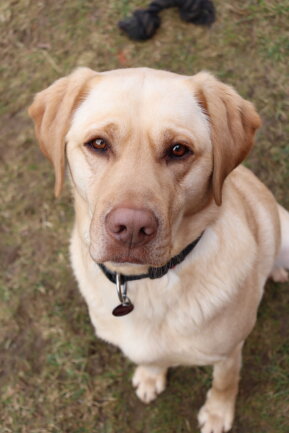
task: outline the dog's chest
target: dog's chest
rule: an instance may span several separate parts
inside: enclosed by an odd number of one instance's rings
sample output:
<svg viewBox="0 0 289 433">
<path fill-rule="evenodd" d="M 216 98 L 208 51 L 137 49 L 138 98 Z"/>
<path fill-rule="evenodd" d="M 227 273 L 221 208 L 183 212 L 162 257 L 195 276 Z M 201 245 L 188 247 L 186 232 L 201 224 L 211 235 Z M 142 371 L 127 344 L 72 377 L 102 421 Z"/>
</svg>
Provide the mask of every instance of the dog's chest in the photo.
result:
<svg viewBox="0 0 289 433">
<path fill-rule="evenodd" d="M 128 284 L 129 295 L 135 307 L 133 311 L 124 317 L 113 317 L 112 312 L 113 308 L 119 303 L 115 287 L 100 276 L 94 295 L 85 296 L 88 304 L 91 318 L 98 336 L 103 339 L 119 347 L 127 357 L 137 364 L 158 363 L 170 365 L 190 364 L 205 365 L 220 359 L 219 355 L 213 354 L 206 346 L 206 339 L 200 337 L 200 329 L 197 324 L 200 320 L 200 310 L 196 303 L 186 297 L 180 295 L 180 291 L 175 291 L 175 286 L 181 284 L 177 275 L 171 274 L 169 282 L 167 276 L 161 281 L 141 281 L 136 284 Z"/>
</svg>

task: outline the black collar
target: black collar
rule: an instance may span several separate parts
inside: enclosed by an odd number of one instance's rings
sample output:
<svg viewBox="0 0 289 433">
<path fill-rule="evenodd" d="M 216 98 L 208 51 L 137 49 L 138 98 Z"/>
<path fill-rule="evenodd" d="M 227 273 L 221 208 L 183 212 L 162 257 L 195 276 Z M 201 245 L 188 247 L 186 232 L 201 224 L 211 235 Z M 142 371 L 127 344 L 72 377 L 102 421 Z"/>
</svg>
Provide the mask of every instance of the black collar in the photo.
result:
<svg viewBox="0 0 289 433">
<path fill-rule="evenodd" d="M 182 262 L 186 257 L 195 247 L 198 243 L 202 236 L 204 232 L 202 232 L 200 236 L 188 245 L 177 255 L 171 258 L 164 266 L 160 267 L 150 267 L 147 274 L 129 275 L 120 274 L 120 281 L 121 285 L 125 284 L 127 281 L 131 281 L 146 278 L 155 279 L 160 278 L 163 276 L 171 269 Z M 101 269 L 106 276 L 111 282 L 116 284 L 117 280 L 116 279 L 117 273 L 109 270 L 106 266 L 102 264 L 98 264 Z"/>
</svg>

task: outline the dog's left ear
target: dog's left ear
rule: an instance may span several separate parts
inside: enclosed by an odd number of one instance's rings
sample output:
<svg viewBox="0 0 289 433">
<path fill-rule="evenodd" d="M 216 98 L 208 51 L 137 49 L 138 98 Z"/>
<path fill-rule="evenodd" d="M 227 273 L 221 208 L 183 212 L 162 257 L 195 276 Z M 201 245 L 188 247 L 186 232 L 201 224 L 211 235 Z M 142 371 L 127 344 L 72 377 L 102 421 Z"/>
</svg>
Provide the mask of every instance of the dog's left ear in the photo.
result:
<svg viewBox="0 0 289 433">
<path fill-rule="evenodd" d="M 55 172 L 55 186 L 54 190 L 56 198 L 60 195 L 64 181 L 65 159 L 65 137 L 69 128 L 69 123 L 73 112 L 77 105 L 81 100 L 85 93 L 86 85 L 89 79 L 97 74 L 89 68 L 79 68 L 67 77 L 61 78 L 46 89 L 38 93 L 28 111 L 34 121 L 35 127 L 35 133 L 43 153 L 50 161 L 53 164 Z"/>
<path fill-rule="evenodd" d="M 207 72 L 201 72 L 193 77 L 196 98 L 207 116 L 211 127 L 211 138 L 213 146 L 213 173 L 212 178 L 213 194 L 217 205 L 221 205 L 222 201 L 222 188 L 224 181 L 229 173 L 243 161 L 249 152 L 253 144 L 254 135 L 256 130 L 260 125 L 261 121 L 253 105 L 236 93 L 234 89 L 229 86 L 224 84 Z"/>
</svg>

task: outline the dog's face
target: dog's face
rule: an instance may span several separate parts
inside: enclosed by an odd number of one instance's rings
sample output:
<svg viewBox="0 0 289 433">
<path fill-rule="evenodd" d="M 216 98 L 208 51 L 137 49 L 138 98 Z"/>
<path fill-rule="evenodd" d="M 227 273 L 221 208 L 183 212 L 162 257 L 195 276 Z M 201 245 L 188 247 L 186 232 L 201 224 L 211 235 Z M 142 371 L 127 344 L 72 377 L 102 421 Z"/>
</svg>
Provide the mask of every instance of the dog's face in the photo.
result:
<svg viewBox="0 0 289 433">
<path fill-rule="evenodd" d="M 190 77 L 147 69 L 121 70 L 98 74 L 88 69 L 80 69 L 70 76 L 59 80 L 37 96 L 29 111 L 35 121 L 36 131 L 42 150 L 54 165 L 56 173 L 56 193 L 59 194 L 63 180 L 65 144 L 69 169 L 77 203 L 82 216 L 84 235 L 89 246 L 91 255 L 96 262 L 132 263 L 159 266 L 167 262 L 171 255 L 177 253 L 172 244 L 182 248 L 194 239 L 188 236 L 188 223 L 197 215 L 202 215 L 203 209 L 214 208 L 221 204 L 222 185 L 229 172 L 239 164 L 250 150 L 254 133 L 259 124 L 259 119 L 252 105 L 207 73 L 203 73 Z"/>
<path fill-rule="evenodd" d="M 108 261 L 153 264 L 163 264 L 168 260 L 171 249 L 172 237 L 176 235 L 185 213 L 197 211 L 209 200 L 209 180 L 212 170 L 212 148 L 208 123 L 202 109 L 183 81 L 165 74 L 165 81 L 163 74 L 136 70 L 124 73 L 123 71 L 100 76 L 91 81 L 90 90 L 85 100 L 75 111 L 67 137 L 67 153 L 68 163 L 78 192 L 87 205 L 87 209 L 91 218 L 90 225 L 91 255 L 98 262 Z"/>
</svg>

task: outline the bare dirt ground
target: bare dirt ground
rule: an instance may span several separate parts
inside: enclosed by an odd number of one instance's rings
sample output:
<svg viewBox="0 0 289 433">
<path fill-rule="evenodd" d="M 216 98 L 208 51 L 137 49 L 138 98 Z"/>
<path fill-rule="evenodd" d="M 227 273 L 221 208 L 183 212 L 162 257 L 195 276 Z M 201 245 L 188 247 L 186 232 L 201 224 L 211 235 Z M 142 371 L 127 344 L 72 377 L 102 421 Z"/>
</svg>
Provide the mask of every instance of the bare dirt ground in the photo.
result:
<svg viewBox="0 0 289 433">
<path fill-rule="evenodd" d="M 120 34 L 116 26 L 117 21 L 139 6 L 145 6 L 146 2 L 134 0 L 58 0 L 0 0 L 0 114 L 1 118 L 0 155 L 0 264 L 1 268 L 0 281 L 0 433 L 181 433 L 197 431 L 196 416 L 210 382 L 210 370 L 203 368 L 178 368 L 171 371 L 168 388 L 153 404 L 146 406 L 137 400 L 130 384 L 133 367 L 116 349 L 96 339 L 70 269 L 67 249 L 73 216 L 70 194 L 67 187 L 60 201 L 53 198 L 53 174 L 50 166 L 39 152 L 26 111 L 35 93 L 80 64 L 103 70 L 119 67 L 147 66 L 191 74 L 203 69 L 210 70 L 220 78 L 236 87 L 241 94 L 255 103 L 263 121 L 263 126 L 258 135 L 256 147 L 246 163 L 271 189 L 281 203 L 289 209 L 289 131 L 288 112 L 289 0 L 214 1 L 217 8 L 217 22 L 208 30 L 181 22 L 175 10 L 164 11 L 161 28 L 155 38 L 145 43 L 135 43 Z M 257 326 L 247 342 L 244 353 L 244 366 L 233 433 L 289 433 L 289 285 L 269 283 L 260 310 Z"/>
</svg>

